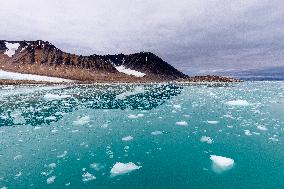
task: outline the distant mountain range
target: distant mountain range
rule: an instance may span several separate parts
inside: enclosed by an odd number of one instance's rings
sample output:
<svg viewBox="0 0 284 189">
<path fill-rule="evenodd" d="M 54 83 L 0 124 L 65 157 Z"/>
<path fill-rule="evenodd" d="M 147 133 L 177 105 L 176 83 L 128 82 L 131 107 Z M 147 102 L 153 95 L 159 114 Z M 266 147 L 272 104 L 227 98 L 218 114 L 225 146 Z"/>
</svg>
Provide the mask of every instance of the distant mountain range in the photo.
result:
<svg viewBox="0 0 284 189">
<path fill-rule="evenodd" d="M 284 80 L 284 66 L 280 66 L 278 67 L 274 67 L 258 69 L 254 69 L 242 71 L 228 72 L 222 72 L 218 73 L 218 74 L 231 76 L 232 77 L 238 78 L 242 80 L 262 81 L 264 80 L 273 81 L 277 81 Z"/>
<path fill-rule="evenodd" d="M 36 41 L 10 41 L 0 40 L 0 70 L 15 72 L 26 74 L 45 75 L 43 76 L 57 77 L 84 82 L 150 82 L 173 81 L 235 81 L 231 79 L 215 76 L 197 77 L 190 77 L 178 70 L 151 52 L 143 52 L 127 55 L 122 54 L 112 55 L 97 55 L 83 56 L 64 52 L 47 41 L 38 40 Z"/>
</svg>

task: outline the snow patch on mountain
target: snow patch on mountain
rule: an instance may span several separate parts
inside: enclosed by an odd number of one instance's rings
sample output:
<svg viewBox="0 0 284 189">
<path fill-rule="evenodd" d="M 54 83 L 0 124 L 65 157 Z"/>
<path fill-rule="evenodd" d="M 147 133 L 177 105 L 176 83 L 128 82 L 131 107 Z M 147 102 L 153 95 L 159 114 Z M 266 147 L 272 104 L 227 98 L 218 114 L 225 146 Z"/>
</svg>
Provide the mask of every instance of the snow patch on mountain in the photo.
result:
<svg viewBox="0 0 284 189">
<path fill-rule="evenodd" d="M 117 70 L 118 71 L 125 74 L 130 75 L 132 75 L 136 77 L 143 77 L 147 74 L 138 71 L 127 68 L 125 66 L 121 65 L 122 66 L 115 66 L 115 67 Z"/>
<path fill-rule="evenodd" d="M 15 54 L 16 50 L 20 47 L 20 44 L 18 43 L 13 43 L 5 42 L 5 44 L 8 49 L 4 54 L 5 54 L 10 57 L 11 57 Z"/>
</svg>

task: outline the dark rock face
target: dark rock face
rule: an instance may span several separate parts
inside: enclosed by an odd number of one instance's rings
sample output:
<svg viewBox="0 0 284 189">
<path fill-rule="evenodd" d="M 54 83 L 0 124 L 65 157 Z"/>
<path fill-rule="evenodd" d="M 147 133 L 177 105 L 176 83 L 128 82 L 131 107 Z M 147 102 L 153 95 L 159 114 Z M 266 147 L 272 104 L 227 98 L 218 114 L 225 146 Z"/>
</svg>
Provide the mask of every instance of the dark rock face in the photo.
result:
<svg viewBox="0 0 284 189">
<path fill-rule="evenodd" d="M 51 67 L 63 66 L 67 68 L 76 68 L 84 70 L 93 71 L 97 73 L 103 73 L 120 74 L 115 67 L 123 65 L 126 68 L 145 73 L 144 80 L 174 80 L 180 78 L 186 78 L 187 76 L 170 65 L 157 56 L 152 53 L 145 52 L 127 55 L 122 54 L 114 55 L 96 55 L 84 56 L 67 53 L 62 51 L 47 41 L 38 40 L 36 41 L 0 41 L 0 65 L 3 63 L 13 65 L 20 65 L 23 67 L 33 65 L 37 65 L 36 69 L 41 66 L 53 66 Z M 20 45 L 11 58 L 4 53 L 9 49 L 6 47 L 6 43 L 17 43 Z M 46 74 L 46 68 L 45 70 L 42 74 Z M 40 71 L 37 73 L 41 74 Z"/>
<path fill-rule="evenodd" d="M 114 73 L 118 71 L 112 65 L 106 62 L 99 58 L 92 56 L 82 56 L 66 53 L 57 48 L 50 43 L 39 40 L 37 41 L 14 41 L 10 43 L 19 43 L 20 45 L 15 54 L 9 60 L 10 63 L 23 64 L 42 64 L 54 66 L 61 65 L 65 65 L 85 69 L 97 70 L 101 70 Z M 7 49 L 5 45 L 5 41 L 0 41 L 0 50 L 4 51 Z"/>
<path fill-rule="evenodd" d="M 138 53 L 127 55 L 121 54 L 115 55 L 111 55 L 99 56 L 103 59 L 117 66 L 121 66 L 122 65 L 126 67 L 127 68 L 133 69 L 147 74 L 148 73 L 152 74 L 159 75 L 162 77 L 170 77 L 171 79 L 186 78 L 187 76 L 181 72 L 176 69 L 172 66 L 154 54 L 150 52 L 140 52 L 142 53 Z"/>
</svg>

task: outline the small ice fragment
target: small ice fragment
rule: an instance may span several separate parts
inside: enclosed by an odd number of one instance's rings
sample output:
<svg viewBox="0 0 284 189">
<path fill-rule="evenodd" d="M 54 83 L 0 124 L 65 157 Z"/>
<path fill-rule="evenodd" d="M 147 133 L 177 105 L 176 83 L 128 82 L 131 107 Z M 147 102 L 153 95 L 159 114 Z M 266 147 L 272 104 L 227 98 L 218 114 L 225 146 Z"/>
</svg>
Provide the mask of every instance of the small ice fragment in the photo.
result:
<svg viewBox="0 0 284 189">
<path fill-rule="evenodd" d="M 57 158 L 62 158 L 66 156 L 67 155 L 67 151 L 64 151 L 63 154 L 58 155 Z"/>
<path fill-rule="evenodd" d="M 13 158 L 15 160 L 17 160 L 22 159 L 22 155 L 18 155 Z"/>
<path fill-rule="evenodd" d="M 234 100 L 226 102 L 227 105 L 234 106 L 246 106 L 251 105 L 247 102 L 249 101 L 243 100 Z"/>
<path fill-rule="evenodd" d="M 48 166 L 48 168 L 52 169 L 56 168 L 56 163 L 50 163 Z"/>
<path fill-rule="evenodd" d="M 245 135 L 250 136 L 253 134 L 249 131 L 251 130 L 244 130 L 245 134 Z"/>
<path fill-rule="evenodd" d="M 48 183 L 46 184 L 51 184 L 55 181 L 56 177 L 54 176 L 49 177 L 46 181 Z"/>
<path fill-rule="evenodd" d="M 262 131 L 267 131 L 268 129 L 264 126 L 262 126 L 258 125 L 257 128 Z"/>
<path fill-rule="evenodd" d="M 163 133 L 160 131 L 155 131 L 151 132 L 151 135 L 161 135 Z"/>
<path fill-rule="evenodd" d="M 174 105 L 172 106 L 176 109 L 180 109 L 181 107 L 181 105 Z"/>
<path fill-rule="evenodd" d="M 127 136 L 125 137 L 124 138 L 123 136 L 122 141 L 128 141 L 133 140 L 133 137 L 131 136 Z"/>
<path fill-rule="evenodd" d="M 16 177 L 20 177 L 22 174 L 22 172 L 20 171 L 14 176 Z"/>
<path fill-rule="evenodd" d="M 201 142 L 205 142 L 209 144 L 212 144 L 213 143 L 213 139 L 211 137 L 203 136 L 202 136 L 200 140 Z"/>
<path fill-rule="evenodd" d="M 70 95 L 63 95 L 53 94 L 47 93 L 49 94 L 45 94 L 43 98 L 46 100 L 61 100 L 66 98 L 70 98 L 72 96 Z"/>
<path fill-rule="evenodd" d="M 218 173 L 222 173 L 220 172 L 231 169 L 234 165 L 234 160 L 230 158 L 214 155 L 210 155 L 210 159 L 211 159 L 213 164 L 212 165 L 213 171 Z"/>
<path fill-rule="evenodd" d="M 88 172 L 87 172 L 83 174 L 82 177 L 82 181 L 85 182 L 86 182 L 96 179 L 96 177 L 90 173 Z"/>
<path fill-rule="evenodd" d="M 82 117 L 81 117 L 74 121 L 73 122 L 74 125 L 84 125 L 88 123 L 89 123 L 90 119 L 90 117 L 88 116 L 84 116 Z"/>
<path fill-rule="evenodd" d="M 185 121 L 180 121 L 175 123 L 177 124 L 175 125 L 183 126 L 187 126 L 189 124 Z"/>
<path fill-rule="evenodd" d="M 125 163 L 117 162 L 112 168 L 110 172 L 112 177 L 119 175 L 125 174 L 133 171 L 136 170 L 140 169 L 143 166 L 138 166 L 131 162 L 127 163 Z"/>
<path fill-rule="evenodd" d="M 90 168 L 94 169 L 94 170 L 98 171 L 104 167 L 97 163 L 92 163 L 91 165 L 90 163 Z"/>
<path fill-rule="evenodd" d="M 208 124 L 218 124 L 220 122 L 218 121 L 207 121 Z"/>
</svg>

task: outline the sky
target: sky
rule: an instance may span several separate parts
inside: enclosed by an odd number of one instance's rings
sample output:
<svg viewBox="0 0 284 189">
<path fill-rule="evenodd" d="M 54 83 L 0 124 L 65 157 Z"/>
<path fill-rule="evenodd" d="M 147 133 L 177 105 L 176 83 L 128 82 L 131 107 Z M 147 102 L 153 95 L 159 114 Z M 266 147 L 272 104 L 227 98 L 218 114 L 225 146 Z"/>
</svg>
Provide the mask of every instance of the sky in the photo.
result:
<svg viewBox="0 0 284 189">
<path fill-rule="evenodd" d="M 148 0 L 24 0 L 0 0 L 0 39 L 7 40 L 34 40 L 41 39 L 52 43 L 63 51 L 85 55 L 98 54 L 132 53 L 143 51 L 150 51 L 156 54 L 166 61 L 185 73 L 192 75 L 197 74 L 213 74 L 219 72 L 239 71 L 253 69 L 261 69 L 284 66 L 284 0 L 278 0 Z"/>
</svg>

